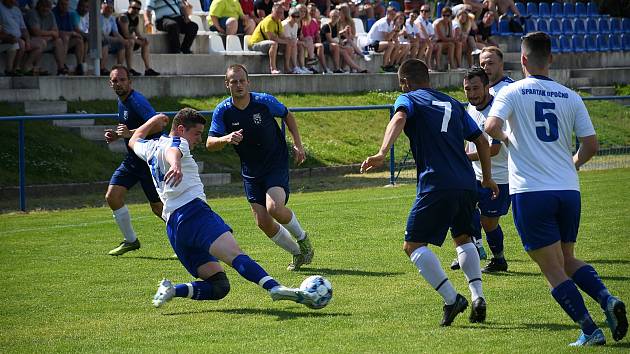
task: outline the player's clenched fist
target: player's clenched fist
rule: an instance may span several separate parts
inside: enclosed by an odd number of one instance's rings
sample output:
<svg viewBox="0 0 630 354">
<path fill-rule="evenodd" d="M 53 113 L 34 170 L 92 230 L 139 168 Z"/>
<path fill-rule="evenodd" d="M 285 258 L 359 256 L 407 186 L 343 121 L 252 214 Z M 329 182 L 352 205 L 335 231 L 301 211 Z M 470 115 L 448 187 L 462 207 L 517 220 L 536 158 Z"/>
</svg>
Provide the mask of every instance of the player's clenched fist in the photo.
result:
<svg viewBox="0 0 630 354">
<path fill-rule="evenodd" d="M 225 136 L 226 142 L 229 144 L 235 145 L 239 145 L 240 143 L 243 139 L 243 129 L 239 129 L 241 130 L 235 131 Z"/>
</svg>

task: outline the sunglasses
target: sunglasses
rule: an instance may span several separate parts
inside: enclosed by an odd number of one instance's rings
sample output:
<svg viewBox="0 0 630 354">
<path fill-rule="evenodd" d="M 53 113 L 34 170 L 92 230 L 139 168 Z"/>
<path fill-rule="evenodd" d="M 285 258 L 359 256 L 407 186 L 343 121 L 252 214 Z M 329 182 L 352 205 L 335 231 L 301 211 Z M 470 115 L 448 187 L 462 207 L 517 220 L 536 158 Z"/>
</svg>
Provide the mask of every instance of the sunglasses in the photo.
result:
<svg viewBox="0 0 630 354">
<path fill-rule="evenodd" d="M 450 17 L 453 15 L 448 13 L 447 13 L 442 15 L 444 17 Z"/>
<path fill-rule="evenodd" d="M 142 9 L 139 7 L 131 7 L 131 9 L 140 11 Z"/>
<path fill-rule="evenodd" d="M 431 11 L 429 10 L 422 10 L 420 12 L 424 13 L 428 13 Z"/>
</svg>

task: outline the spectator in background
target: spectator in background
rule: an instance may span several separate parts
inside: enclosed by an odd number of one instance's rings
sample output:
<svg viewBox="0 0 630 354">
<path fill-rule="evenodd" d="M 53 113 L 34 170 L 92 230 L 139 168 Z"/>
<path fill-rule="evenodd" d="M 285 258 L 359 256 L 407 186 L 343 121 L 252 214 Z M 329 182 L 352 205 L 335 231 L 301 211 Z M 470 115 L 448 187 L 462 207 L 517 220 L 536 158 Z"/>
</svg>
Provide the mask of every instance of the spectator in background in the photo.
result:
<svg viewBox="0 0 630 354">
<path fill-rule="evenodd" d="M 85 57 L 85 46 L 86 44 L 80 31 L 79 25 L 78 14 L 74 11 L 70 10 L 69 4 L 69 0 L 58 0 L 58 4 L 52 11 L 58 26 L 60 36 L 65 47 L 63 52 L 67 53 L 73 48 L 76 59 L 76 67 L 74 73 L 77 75 L 84 75 Z"/>
<path fill-rule="evenodd" d="M 424 54 L 424 59 L 423 59 L 430 71 L 434 68 L 432 60 L 433 58 L 433 52 L 436 47 L 435 31 L 430 17 L 431 13 L 431 9 L 429 4 L 425 4 L 421 6 L 420 11 L 421 17 L 417 19 L 415 23 L 418 27 L 420 32 L 420 39 L 421 45 L 426 49 L 422 49 L 420 54 Z"/>
<path fill-rule="evenodd" d="M 137 76 L 141 74 L 131 68 L 130 55 L 126 55 L 127 53 L 131 53 L 133 48 L 133 42 L 129 41 L 122 37 L 119 32 L 116 19 L 113 15 L 113 7 L 111 3 L 105 2 L 101 4 L 102 42 L 102 50 L 100 66 L 101 76 L 109 76 L 110 72 L 107 68 L 108 53 L 116 54 L 117 58 L 117 64 L 122 64 L 123 59 L 126 57 L 130 75 Z"/>
<path fill-rule="evenodd" d="M 289 60 L 289 64 L 284 67 L 293 68 L 289 73 L 298 74 L 311 74 L 311 71 L 305 68 L 304 51 L 304 46 L 303 42 L 299 40 L 298 35 L 300 16 L 299 10 L 296 8 L 291 8 L 289 12 L 289 17 L 282 21 L 285 36 L 293 43 L 295 43 L 295 49 L 297 50 L 292 51 L 290 56 L 285 54 L 285 62 Z"/>
<path fill-rule="evenodd" d="M 315 74 L 319 73 L 313 67 L 318 61 L 319 58 L 320 65 L 324 73 L 327 70 L 326 66 L 323 47 L 320 41 L 320 30 L 319 23 L 316 19 L 312 18 L 309 12 L 309 8 L 317 10 L 316 7 L 309 4 L 309 7 L 300 4 L 296 7 L 300 12 L 301 20 L 300 35 L 306 50 L 306 64 L 308 69 Z"/>
<path fill-rule="evenodd" d="M 53 51 L 57 67 L 57 75 L 68 75 L 69 71 L 65 63 L 67 54 L 65 46 L 59 32 L 55 17 L 52 12 L 52 4 L 50 0 L 38 0 L 36 7 L 25 14 L 26 23 L 30 33 L 33 37 L 45 42 L 44 52 Z"/>
<path fill-rule="evenodd" d="M 488 46 L 497 46 L 496 42 L 491 39 L 492 33 L 492 26 L 495 20 L 495 12 L 491 11 L 487 11 L 481 20 L 477 22 L 477 32 L 475 40 L 477 48 L 481 49 Z"/>
<path fill-rule="evenodd" d="M 0 17 L 0 53 L 6 59 L 5 66 L 5 75 L 9 76 L 17 76 L 12 71 L 15 63 L 15 59 L 17 52 L 19 49 L 18 39 L 13 36 L 7 32 L 5 32 L 3 26 L 2 17 Z"/>
<path fill-rule="evenodd" d="M 273 0 L 254 0 L 254 5 L 255 15 L 257 19 L 256 24 L 260 23 L 264 18 L 271 14 L 273 8 L 274 2 Z"/>
<path fill-rule="evenodd" d="M 398 34 L 394 27 L 394 19 L 396 15 L 396 11 L 392 6 L 387 8 L 386 16 L 376 21 L 372 26 L 368 34 L 368 38 L 369 44 L 367 50 L 372 50 L 376 52 L 384 54 L 382 70 L 386 72 L 396 72 L 397 70 L 395 66 L 396 60 L 395 54 L 397 51 L 397 45 L 395 39 Z"/>
<path fill-rule="evenodd" d="M 411 47 L 411 43 L 408 37 L 408 33 L 405 27 L 405 17 L 403 12 L 397 12 L 397 13 L 394 19 L 394 26 L 396 31 L 398 31 L 398 34 L 396 38 L 397 44 L 397 50 L 395 54 L 397 59 L 394 65 L 400 65 L 406 59 L 409 54 Z"/>
<path fill-rule="evenodd" d="M 144 14 L 145 23 L 150 24 L 152 18 L 153 12 L 155 12 L 156 22 L 156 26 L 158 30 L 167 32 L 169 52 L 175 54 L 179 53 L 192 54 L 191 47 L 193 42 L 198 31 L 198 25 L 190 20 L 187 14 L 190 10 L 190 4 L 185 0 L 148 0 L 147 7 Z M 184 40 L 180 43 L 179 34 L 184 34 Z"/>
<path fill-rule="evenodd" d="M 499 16 L 503 16 L 507 14 L 508 12 L 509 11 L 513 11 L 512 12 L 515 16 L 520 17 L 521 15 L 513 0 L 496 0 L 496 4 L 498 13 Z"/>
<path fill-rule="evenodd" d="M 226 35 L 242 34 L 251 35 L 256 27 L 255 21 L 245 16 L 240 4 L 238 0 L 214 0 L 211 5 L 209 13 L 210 17 L 208 22 L 210 29 Z"/>
<path fill-rule="evenodd" d="M 142 4 L 139 0 L 132 0 L 129 5 L 127 12 L 120 15 L 117 20 L 117 24 L 119 32 L 124 39 L 131 43 L 125 53 L 129 71 L 133 75 L 138 77 L 139 73 L 131 68 L 131 58 L 134 51 L 141 48 L 141 53 L 145 68 L 145 76 L 158 76 L 160 74 L 151 68 L 149 53 L 149 42 L 147 38 L 141 35 L 139 28 L 140 17 L 139 14 Z"/>
<path fill-rule="evenodd" d="M 249 40 L 248 46 L 252 50 L 268 54 L 270 63 L 270 71 L 272 75 L 281 73 L 277 68 L 276 62 L 279 44 L 285 44 L 284 56 L 290 56 L 295 45 L 289 39 L 284 36 L 284 30 L 281 22 L 284 16 L 282 4 L 277 3 L 273 5 L 271 14 L 265 17 L 257 26 Z M 285 71 L 288 71 L 288 61 L 285 57 Z"/>
<path fill-rule="evenodd" d="M 315 20 L 317 23 L 319 27 L 321 24 L 320 17 L 321 19 L 321 13 L 315 4 L 311 2 L 307 6 L 308 11 L 311 18 Z"/>
<path fill-rule="evenodd" d="M 455 59 L 457 67 L 461 67 L 462 55 L 466 57 L 468 68 L 472 66 L 473 62 L 472 55 L 473 50 L 477 49 L 475 44 L 474 37 L 469 34 L 475 30 L 474 15 L 465 10 L 459 13 L 453 23 L 453 28 L 455 32 L 456 45 L 455 52 Z"/>
<path fill-rule="evenodd" d="M 410 50 L 409 54 L 410 58 L 413 58 L 423 60 L 424 58 L 424 51 L 426 48 L 426 41 L 422 41 L 420 29 L 420 26 L 416 25 L 419 15 L 419 9 L 413 9 L 409 14 L 409 18 L 405 22 L 405 29 L 408 39 L 410 43 Z"/>
<path fill-rule="evenodd" d="M 456 65 L 455 58 L 456 41 L 451 19 L 452 15 L 451 7 L 444 7 L 441 13 L 441 17 L 433 22 L 433 27 L 434 27 L 437 40 L 436 65 L 436 69 L 441 70 L 441 56 L 445 53 L 448 55 L 448 59 L 451 69 L 455 69 L 459 66 Z"/>
<path fill-rule="evenodd" d="M 44 74 L 38 67 L 41 56 L 46 43 L 39 39 L 31 38 L 24 21 L 22 13 L 16 5 L 16 0 L 3 0 L 0 4 L 0 22 L 2 25 L 2 34 L 0 38 L 1 43 L 12 45 L 17 43 L 18 47 L 12 60 L 11 61 L 11 49 L 8 50 L 5 74 L 9 76 L 35 75 Z M 12 66 L 8 63 L 12 61 Z"/>
<path fill-rule="evenodd" d="M 340 36 L 347 33 L 347 28 L 339 29 L 339 21 L 340 17 L 339 10 L 334 9 L 330 11 L 330 21 L 326 24 L 322 25 L 321 32 L 321 40 L 324 47 L 324 53 L 332 55 L 334 68 L 333 73 L 344 73 L 339 59 L 343 59 L 345 64 L 349 66 L 354 71 L 361 73 L 367 73 L 367 71 L 356 64 L 352 58 L 352 49 L 348 47 L 344 47 L 340 42 Z"/>
<path fill-rule="evenodd" d="M 331 0 L 309 0 L 309 3 L 314 5 L 319 11 L 321 16 L 329 17 L 329 13 L 332 7 L 332 3 Z"/>
<path fill-rule="evenodd" d="M 77 20 L 79 29 L 82 36 L 85 42 L 86 42 L 85 49 L 87 52 L 87 44 L 89 28 L 89 0 L 79 0 L 78 4 L 77 2 L 76 12 L 78 16 Z"/>
<path fill-rule="evenodd" d="M 239 0 L 240 5 L 244 15 L 244 17 L 246 20 L 250 19 L 254 21 L 256 25 L 259 21 L 256 15 L 255 16 L 254 1 L 252 0 Z"/>
<path fill-rule="evenodd" d="M 342 44 L 343 46 L 351 48 L 353 53 L 358 56 L 362 56 L 366 61 L 370 61 L 371 59 L 367 52 L 363 53 L 363 52 L 359 47 L 357 43 L 357 33 L 354 21 L 351 15 L 350 7 L 347 3 L 343 3 L 338 6 L 339 14 L 340 14 L 339 27 L 344 30 L 341 36 Z"/>
</svg>

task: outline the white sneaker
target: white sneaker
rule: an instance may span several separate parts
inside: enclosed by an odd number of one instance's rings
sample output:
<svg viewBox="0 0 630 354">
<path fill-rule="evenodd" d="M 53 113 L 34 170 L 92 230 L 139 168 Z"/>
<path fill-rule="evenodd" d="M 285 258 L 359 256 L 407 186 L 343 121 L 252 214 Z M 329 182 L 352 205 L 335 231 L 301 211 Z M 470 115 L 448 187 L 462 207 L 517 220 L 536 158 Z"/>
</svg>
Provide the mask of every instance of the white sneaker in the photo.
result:
<svg viewBox="0 0 630 354">
<path fill-rule="evenodd" d="M 275 287 L 270 290 L 270 295 L 273 301 L 288 300 L 308 306 L 312 306 L 314 301 L 315 294 L 308 293 L 298 288 L 290 288 L 280 285 Z"/>
<path fill-rule="evenodd" d="M 476 55 L 481 53 L 481 50 L 480 49 L 476 49 L 471 52 L 472 55 Z"/>
<path fill-rule="evenodd" d="M 372 60 L 372 59 L 371 55 L 363 55 L 364 60 L 368 62 Z"/>
<path fill-rule="evenodd" d="M 302 74 L 312 74 L 312 72 L 311 71 L 304 67 L 303 67 L 298 68 L 302 71 Z"/>
<path fill-rule="evenodd" d="M 167 279 L 163 279 L 159 284 L 157 291 L 153 299 L 153 305 L 157 308 L 161 307 L 164 304 L 172 299 L 175 295 L 175 288 L 171 281 Z"/>
</svg>

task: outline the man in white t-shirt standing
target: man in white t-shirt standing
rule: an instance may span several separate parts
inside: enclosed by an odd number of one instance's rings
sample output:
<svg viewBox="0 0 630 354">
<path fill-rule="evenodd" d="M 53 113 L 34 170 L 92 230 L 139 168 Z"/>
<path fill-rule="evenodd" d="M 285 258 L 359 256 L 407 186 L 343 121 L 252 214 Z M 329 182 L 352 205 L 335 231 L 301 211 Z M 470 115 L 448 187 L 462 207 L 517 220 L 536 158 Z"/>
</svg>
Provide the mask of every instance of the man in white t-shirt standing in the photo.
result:
<svg viewBox="0 0 630 354">
<path fill-rule="evenodd" d="M 430 4 L 425 4 L 421 6 L 420 12 L 420 16 L 415 22 L 418 27 L 420 31 L 420 35 L 421 43 L 424 47 L 426 52 L 424 61 L 429 68 L 434 68 L 432 61 L 434 48 L 436 39 L 435 38 L 435 32 L 431 18 L 431 9 Z"/>
<path fill-rule="evenodd" d="M 382 70 L 386 72 L 397 72 L 397 68 L 393 64 L 399 58 L 396 57 L 398 46 L 395 41 L 398 34 L 394 27 L 394 19 L 397 11 L 392 7 L 387 7 L 386 16 L 378 20 L 373 24 L 368 33 L 369 44 L 365 50 L 374 50 L 375 52 L 384 53 Z"/>
<path fill-rule="evenodd" d="M 626 335 L 628 327 L 625 304 L 610 293 L 592 266 L 574 257 L 574 248 L 577 238 L 581 209 L 581 201 L 577 170 L 598 152 L 599 147 L 593 126 L 585 106 L 579 95 L 549 78 L 549 67 L 552 61 L 550 36 L 542 32 L 534 32 L 524 36 L 521 46 L 521 62 L 526 78 L 503 88 L 496 98 L 485 125 L 485 131 L 495 139 L 503 141 L 508 147 L 509 182 L 515 225 L 527 253 L 538 265 L 550 284 L 552 296 L 582 331 L 578 339 L 571 346 L 603 345 L 606 341 L 603 333 L 590 316 L 578 287 L 598 302 L 604 312 L 614 340 L 619 341 Z M 577 153 L 572 154 L 572 133 L 581 141 Z M 511 130 L 508 134 L 501 129 L 506 120 Z"/>
</svg>

